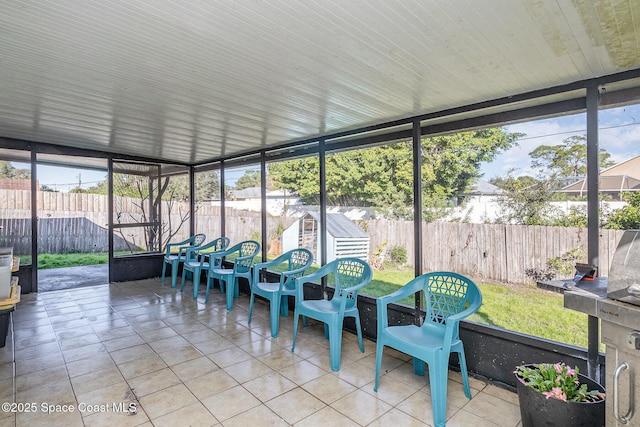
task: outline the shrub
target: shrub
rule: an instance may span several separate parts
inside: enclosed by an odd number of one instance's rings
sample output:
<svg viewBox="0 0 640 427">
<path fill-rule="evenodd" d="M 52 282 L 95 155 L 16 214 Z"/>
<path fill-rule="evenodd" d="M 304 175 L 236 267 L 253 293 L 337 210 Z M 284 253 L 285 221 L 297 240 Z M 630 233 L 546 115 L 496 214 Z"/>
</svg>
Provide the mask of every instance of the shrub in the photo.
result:
<svg viewBox="0 0 640 427">
<path fill-rule="evenodd" d="M 392 247 L 389 250 L 389 257 L 391 262 L 398 264 L 402 264 L 406 263 L 407 259 L 406 249 L 401 246 L 397 245 Z"/>
</svg>

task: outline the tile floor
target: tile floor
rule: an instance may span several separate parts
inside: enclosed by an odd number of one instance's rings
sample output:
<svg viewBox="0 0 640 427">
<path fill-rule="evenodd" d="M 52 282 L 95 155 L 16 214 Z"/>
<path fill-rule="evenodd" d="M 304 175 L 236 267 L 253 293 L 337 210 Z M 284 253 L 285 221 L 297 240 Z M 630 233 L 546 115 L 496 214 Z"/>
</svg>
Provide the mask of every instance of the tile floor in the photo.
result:
<svg viewBox="0 0 640 427">
<path fill-rule="evenodd" d="M 267 303 L 257 303 L 252 323 L 248 325 L 248 296 L 240 295 L 231 312 L 226 311 L 221 293 L 213 291 L 206 306 L 203 294 L 196 302 L 187 288 L 183 294 L 157 279 L 23 295 L 13 315 L 6 346 L 0 349 L 0 402 L 17 403 L 0 412 L 0 426 L 234 426 L 260 425 L 331 426 L 432 426 L 432 417 L 429 387 L 425 378 L 414 375 L 408 358 L 394 351 L 385 352 L 379 393 L 373 391 L 375 368 L 375 342 L 365 341 L 365 353 L 360 353 L 355 335 L 344 333 L 340 372 L 332 372 L 329 366 L 329 352 L 321 324 L 310 322 L 309 326 L 299 330 L 295 353 L 291 352 L 292 316 L 282 319 L 279 338 L 271 339 Z M 516 394 L 471 378 L 473 399 L 464 396 L 459 374 L 450 372 L 447 426 L 520 426 L 520 420 Z"/>
</svg>

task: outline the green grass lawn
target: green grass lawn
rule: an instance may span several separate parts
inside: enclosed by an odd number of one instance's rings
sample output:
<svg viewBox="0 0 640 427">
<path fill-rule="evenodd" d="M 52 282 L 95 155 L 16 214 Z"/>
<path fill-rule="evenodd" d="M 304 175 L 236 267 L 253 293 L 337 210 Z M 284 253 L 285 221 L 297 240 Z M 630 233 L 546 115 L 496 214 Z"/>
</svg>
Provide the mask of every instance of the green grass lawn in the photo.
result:
<svg viewBox="0 0 640 427">
<path fill-rule="evenodd" d="M 587 315 L 563 307 L 563 294 L 540 289 L 533 285 L 518 285 L 477 282 L 483 296 L 483 303 L 480 309 L 469 320 L 585 348 L 587 347 Z M 374 272 L 374 278 L 370 284 L 362 288 L 361 293 L 374 297 L 388 294 L 396 290 L 400 286 L 410 281 L 414 276 L 413 270 L 394 270 L 388 269 Z M 413 298 L 402 300 L 403 304 L 414 306 Z"/>
</svg>

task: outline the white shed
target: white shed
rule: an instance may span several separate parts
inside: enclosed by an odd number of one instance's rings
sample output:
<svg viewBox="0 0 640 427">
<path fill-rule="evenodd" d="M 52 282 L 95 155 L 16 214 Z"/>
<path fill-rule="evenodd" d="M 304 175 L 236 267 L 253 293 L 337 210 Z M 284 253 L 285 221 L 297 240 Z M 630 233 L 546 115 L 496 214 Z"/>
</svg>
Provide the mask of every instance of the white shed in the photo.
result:
<svg viewBox="0 0 640 427">
<path fill-rule="evenodd" d="M 340 258 L 353 257 L 368 261 L 369 257 L 370 238 L 367 233 L 342 213 L 327 213 L 327 262 Z M 295 222 L 284 231 L 282 239 L 283 252 L 300 247 L 308 249 L 313 253 L 315 263 L 320 263 L 319 250 L 321 242 L 322 230 L 320 230 L 319 213 L 315 212 L 306 212 L 299 220 Z"/>
</svg>

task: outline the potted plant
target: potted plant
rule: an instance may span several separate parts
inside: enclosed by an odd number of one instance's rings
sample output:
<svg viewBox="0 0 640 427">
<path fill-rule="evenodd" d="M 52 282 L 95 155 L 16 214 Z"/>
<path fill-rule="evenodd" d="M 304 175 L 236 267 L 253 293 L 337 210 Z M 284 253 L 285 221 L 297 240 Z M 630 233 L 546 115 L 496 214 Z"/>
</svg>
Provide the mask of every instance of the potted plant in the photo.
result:
<svg viewBox="0 0 640 427">
<path fill-rule="evenodd" d="M 605 425 L 605 390 L 600 384 L 579 373 L 578 368 L 572 368 L 563 363 L 542 363 L 540 364 L 527 364 L 518 366 L 514 372 L 517 380 L 517 389 L 523 427 L 558 426 L 578 426 L 599 427 Z"/>
</svg>

